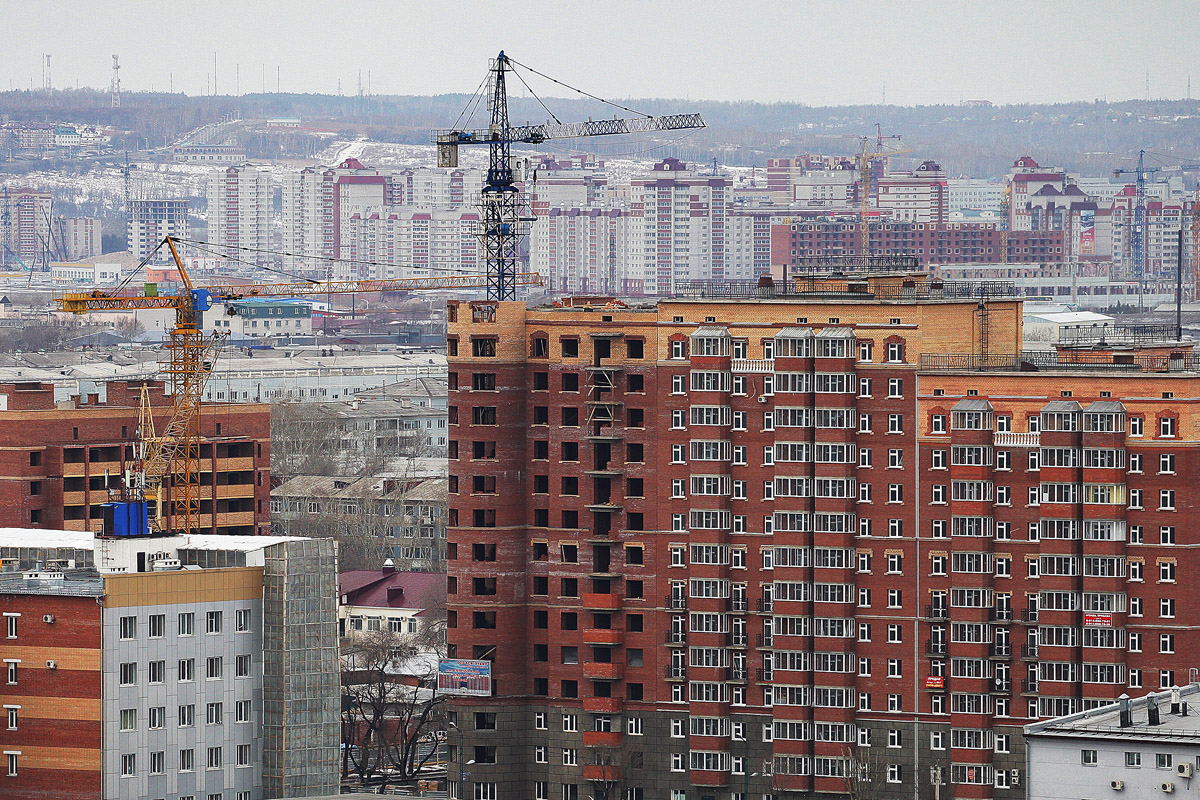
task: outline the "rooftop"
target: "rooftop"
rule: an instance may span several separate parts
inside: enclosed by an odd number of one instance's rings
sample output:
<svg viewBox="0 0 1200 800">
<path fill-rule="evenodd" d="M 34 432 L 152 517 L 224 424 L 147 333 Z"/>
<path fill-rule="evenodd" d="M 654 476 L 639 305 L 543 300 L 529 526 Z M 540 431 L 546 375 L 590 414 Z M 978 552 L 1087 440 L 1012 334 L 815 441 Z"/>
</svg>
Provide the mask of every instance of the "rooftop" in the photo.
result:
<svg viewBox="0 0 1200 800">
<path fill-rule="evenodd" d="M 424 610 L 431 597 L 436 599 L 445 587 L 445 573 L 396 571 L 385 566 L 382 570 L 352 570 L 339 573 L 339 591 L 344 605 L 399 609 L 403 608 Z"/>
<path fill-rule="evenodd" d="M 1109 705 L 1028 725 L 1025 729 L 1026 735 L 1078 738 L 1096 738 L 1163 739 L 1195 743 L 1200 740 L 1200 706 L 1193 706 L 1200 698 L 1200 684 L 1191 684 L 1176 690 L 1152 692 L 1141 698 L 1125 699 Z M 1122 725 L 1122 702 L 1128 703 L 1128 717 Z M 1152 723 L 1156 706 L 1158 723 Z"/>
</svg>

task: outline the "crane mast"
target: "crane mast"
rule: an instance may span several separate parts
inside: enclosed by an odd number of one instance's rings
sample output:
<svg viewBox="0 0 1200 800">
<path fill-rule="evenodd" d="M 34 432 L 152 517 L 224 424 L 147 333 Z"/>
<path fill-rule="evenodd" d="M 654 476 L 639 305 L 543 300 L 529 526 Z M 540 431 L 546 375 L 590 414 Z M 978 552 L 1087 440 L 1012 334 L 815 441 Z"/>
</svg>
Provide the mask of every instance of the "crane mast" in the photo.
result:
<svg viewBox="0 0 1200 800">
<path fill-rule="evenodd" d="M 1145 151 L 1140 149 L 1136 169 L 1116 169 L 1113 174 L 1118 177 L 1124 174 L 1131 174 L 1135 176 L 1135 203 L 1133 211 L 1133 221 L 1127 241 L 1133 268 L 1135 280 L 1142 281 L 1146 277 L 1148 262 L 1146 249 L 1147 245 L 1148 231 L 1146 201 L 1146 176 L 1159 171 L 1159 167 L 1145 167 L 1144 162 Z"/>
</svg>

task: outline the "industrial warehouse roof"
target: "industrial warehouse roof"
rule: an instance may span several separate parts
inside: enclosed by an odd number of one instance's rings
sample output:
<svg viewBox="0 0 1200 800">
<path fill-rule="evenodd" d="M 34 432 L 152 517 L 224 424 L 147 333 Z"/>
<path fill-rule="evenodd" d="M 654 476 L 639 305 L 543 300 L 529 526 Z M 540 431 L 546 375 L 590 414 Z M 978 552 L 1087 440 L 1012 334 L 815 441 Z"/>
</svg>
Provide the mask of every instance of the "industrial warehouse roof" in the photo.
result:
<svg viewBox="0 0 1200 800">
<path fill-rule="evenodd" d="M 0 548 L 36 548 L 94 550 L 96 539 L 92 533 L 83 531 L 67 531 L 40 529 L 0 528 Z M 197 535 L 180 535 L 180 549 L 211 550 L 253 551 L 284 542 L 299 540 L 303 537 L 274 536 Z"/>
<path fill-rule="evenodd" d="M 1145 697 L 1128 699 L 1130 718 L 1126 726 L 1121 726 L 1121 708 L 1119 702 L 1082 712 L 1039 722 L 1025 727 L 1026 736 L 1037 735 L 1072 738 L 1165 739 L 1195 744 L 1200 738 L 1200 685 L 1191 684 L 1178 690 L 1179 705 L 1172 714 L 1173 703 L 1172 690 L 1148 693 Z M 1157 705 L 1159 713 L 1159 725 L 1150 725 L 1149 708 L 1152 703 Z"/>
</svg>

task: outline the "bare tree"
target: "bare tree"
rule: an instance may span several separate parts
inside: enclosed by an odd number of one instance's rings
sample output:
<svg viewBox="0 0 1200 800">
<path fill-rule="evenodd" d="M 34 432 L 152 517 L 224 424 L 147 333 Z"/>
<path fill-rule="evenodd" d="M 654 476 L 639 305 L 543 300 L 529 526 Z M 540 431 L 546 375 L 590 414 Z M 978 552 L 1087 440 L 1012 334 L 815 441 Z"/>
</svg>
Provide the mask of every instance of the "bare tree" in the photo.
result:
<svg viewBox="0 0 1200 800">
<path fill-rule="evenodd" d="M 443 696 L 437 692 L 437 653 L 420 648 L 415 637 L 386 630 L 359 633 L 342 642 L 343 734 L 343 780 L 353 774 L 363 783 L 381 784 L 402 783 L 415 779 L 424 767 L 435 760 L 447 728 Z"/>
<path fill-rule="evenodd" d="M 336 417 L 317 403 L 273 403 L 271 407 L 271 468 L 273 474 L 285 478 L 300 475 L 334 475 L 339 462 L 340 434 Z"/>
<path fill-rule="evenodd" d="M 882 800 L 900 795 L 895 789 L 895 785 L 887 782 L 887 771 L 886 752 L 881 748 L 875 748 L 855 746 L 849 746 L 844 750 L 847 761 L 847 771 L 846 784 L 851 800 Z"/>
</svg>

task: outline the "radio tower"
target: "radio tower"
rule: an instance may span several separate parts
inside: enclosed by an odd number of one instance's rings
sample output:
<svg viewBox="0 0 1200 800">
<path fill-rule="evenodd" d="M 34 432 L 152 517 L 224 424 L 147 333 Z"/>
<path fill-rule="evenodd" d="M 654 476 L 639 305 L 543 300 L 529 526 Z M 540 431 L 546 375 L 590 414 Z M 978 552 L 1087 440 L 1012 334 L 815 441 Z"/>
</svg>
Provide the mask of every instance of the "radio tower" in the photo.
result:
<svg viewBox="0 0 1200 800">
<path fill-rule="evenodd" d="M 44 90 L 48 93 L 52 92 L 51 61 L 51 54 L 45 54 L 44 57 L 45 62 L 44 71 Z"/>
<path fill-rule="evenodd" d="M 113 54 L 112 57 L 112 75 L 110 91 L 111 97 L 111 107 L 116 108 L 121 108 L 121 102 L 119 68 L 119 62 L 118 55 Z"/>
</svg>

